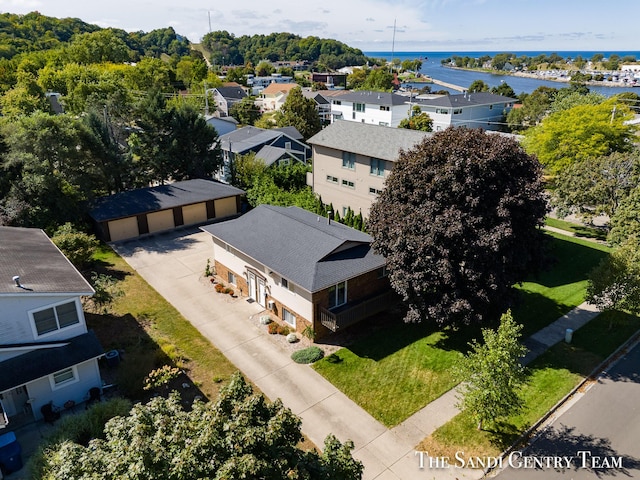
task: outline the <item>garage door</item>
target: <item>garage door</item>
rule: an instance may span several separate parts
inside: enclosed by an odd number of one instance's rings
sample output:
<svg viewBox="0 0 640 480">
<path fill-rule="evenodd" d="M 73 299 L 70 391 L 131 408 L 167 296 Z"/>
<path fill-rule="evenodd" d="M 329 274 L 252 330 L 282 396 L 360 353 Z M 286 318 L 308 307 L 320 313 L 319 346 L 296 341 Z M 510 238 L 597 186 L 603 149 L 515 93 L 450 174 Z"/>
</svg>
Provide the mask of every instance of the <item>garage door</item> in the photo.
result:
<svg viewBox="0 0 640 480">
<path fill-rule="evenodd" d="M 183 221 L 185 225 L 189 225 L 199 223 L 206 222 L 207 218 L 206 203 L 198 203 L 200 204 L 189 205 L 182 207 Z"/>
<path fill-rule="evenodd" d="M 215 200 L 215 210 L 216 218 L 221 218 L 237 214 L 236 197 L 230 197 L 226 198 Z"/>
<path fill-rule="evenodd" d="M 174 224 L 173 210 L 165 210 L 147 214 L 148 225 L 150 233 L 173 229 L 175 225 Z"/>
<path fill-rule="evenodd" d="M 138 224 L 136 216 L 110 221 L 108 223 L 109 232 L 111 241 L 115 241 L 138 237 L 139 235 Z"/>
</svg>

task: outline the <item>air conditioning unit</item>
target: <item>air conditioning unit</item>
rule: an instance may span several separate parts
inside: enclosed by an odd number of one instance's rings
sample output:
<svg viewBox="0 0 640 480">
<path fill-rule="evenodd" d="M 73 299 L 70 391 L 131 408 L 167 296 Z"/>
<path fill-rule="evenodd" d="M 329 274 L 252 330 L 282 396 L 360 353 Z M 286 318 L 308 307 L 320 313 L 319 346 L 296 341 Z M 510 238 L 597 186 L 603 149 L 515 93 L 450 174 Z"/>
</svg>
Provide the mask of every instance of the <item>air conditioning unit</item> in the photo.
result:
<svg viewBox="0 0 640 480">
<path fill-rule="evenodd" d="M 268 300 L 267 305 L 268 309 L 273 310 L 275 307 L 275 301 L 273 300 Z"/>
</svg>

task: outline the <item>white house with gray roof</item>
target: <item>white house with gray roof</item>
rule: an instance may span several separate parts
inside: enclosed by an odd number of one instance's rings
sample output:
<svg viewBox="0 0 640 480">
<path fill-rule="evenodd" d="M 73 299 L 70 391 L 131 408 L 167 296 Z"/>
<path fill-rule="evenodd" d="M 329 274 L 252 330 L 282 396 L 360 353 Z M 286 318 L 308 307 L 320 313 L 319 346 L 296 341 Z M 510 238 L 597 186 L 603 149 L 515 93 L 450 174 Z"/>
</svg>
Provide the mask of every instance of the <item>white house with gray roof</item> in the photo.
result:
<svg viewBox="0 0 640 480">
<path fill-rule="evenodd" d="M 320 196 L 325 204 L 331 204 L 343 216 L 350 207 L 356 214 L 361 213 L 366 218 L 369 214 L 370 206 L 384 187 L 384 183 L 398 157 L 401 150 L 409 150 L 433 134 L 426 132 L 380 126 L 362 123 L 343 121 L 336 121 L 319 132 L 308 140 L 313 152 L 313 192 Z"/>
<path fill-rule="evenodd" d="M 97 361 L 104 353 L 93 331 L 88 331 L 80 297 L 93 295 L 94 291 L 87 281 L 40 229 L 0 226 L 0 433 L 3 427 L 10 427 L 13 417 L 21 417 L 26 420 L 42 418 L 41 408 L 51 402 L 58 407 L 70 407 L 85 400 L 90 389 L 103 387 Z"/>
<path fill-rule="evenodd" d="M 451 126 L 456 127 L 481 128 L 485 130 L 498 130 L 508 112 L 512 109 L 516 99 L 486 92 L 466 93 L 461 94 L 445 95 L 433 98 L 414 98 L 412 104 L 419 106 L 422 112 L 427 113 L 433 121 L 433 131 L 443 130 Z"/>
<path fill-rule="evenodd" d="M 374 125 L 397 127 L 403 119 L 407 118 L 410 112 L 409 97 L 391 93 L 372 91 L 319 91 L 331 104 L 331 121 L 343 120 Z"/>
<path fill-rule="evenodd" d="M 307 327 L 313 328 L 317 339 L 344 328 L 388 308 L 395 298 L 386 276 L 385 259 L 373 252 L 369 235 L 297 207 L 282 207 L 261 205 L 240 217 L 200 228 L 212 236 L 215 273 L 223 282 L 233 284 L 241 293 L 261 305 L 272 315 L 300 333 Z"/>
</svg>

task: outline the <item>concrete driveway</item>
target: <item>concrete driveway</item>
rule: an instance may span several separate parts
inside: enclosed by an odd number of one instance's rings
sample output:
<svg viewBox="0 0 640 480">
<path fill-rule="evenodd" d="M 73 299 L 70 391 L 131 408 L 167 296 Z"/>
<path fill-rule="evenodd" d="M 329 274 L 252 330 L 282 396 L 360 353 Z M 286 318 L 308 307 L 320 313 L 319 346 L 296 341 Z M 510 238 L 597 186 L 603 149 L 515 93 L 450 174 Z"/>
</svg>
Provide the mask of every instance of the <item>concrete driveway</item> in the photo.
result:
<svg viewBox="0 0 640 480">
<path fill-rule="evenodd" d="M 115 250 L 143 277 L 228 358 L 248 378 L 252 381 L 271 399 L 281 398 L 284 404 L 302 419 L 302 430 L 317 446 L 322 447 L 325 437 L 332 432 L 340 441 L 352 440 L 355 445 L 354 456 L 365 464 L 364 479 L 390 480 L 395 479 L 411 480 L 425 476 L 426 472 L 420 470 L 413 448 L 427 433 L 408 423 L 390 431 L 308 366 L 297 364 L 290 359 L 290 353 L 274 342 L 264 329 L 249 318 L 260 314 L 261 308 L 257 304 L 213 294 L 211 285 L 202 279 L 207 259 L 212 256 L 213 250 L 210 235 L 195 229 L 179 231 L 114 245 Z"/>
</svg>

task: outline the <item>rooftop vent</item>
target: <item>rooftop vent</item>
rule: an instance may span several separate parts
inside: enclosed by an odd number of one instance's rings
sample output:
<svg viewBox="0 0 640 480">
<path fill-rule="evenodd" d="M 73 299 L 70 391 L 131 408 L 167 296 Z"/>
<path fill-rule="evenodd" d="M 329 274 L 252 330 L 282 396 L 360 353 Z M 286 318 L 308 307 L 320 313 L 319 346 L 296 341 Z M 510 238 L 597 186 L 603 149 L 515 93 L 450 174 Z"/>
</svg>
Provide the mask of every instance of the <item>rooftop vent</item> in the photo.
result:
<svg viewBox="0 0 640 480">
<path fill-rule="evenodd" d="M 13 276 L 12 278 L 15 283 L 16 286 L 18 287 L 22 287 L 21 283 L 20 282 L 20 278 L 17 274 L 16 276 Z"/>
</svg>

